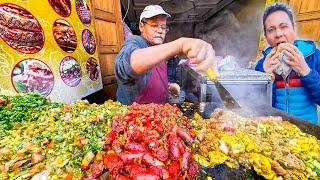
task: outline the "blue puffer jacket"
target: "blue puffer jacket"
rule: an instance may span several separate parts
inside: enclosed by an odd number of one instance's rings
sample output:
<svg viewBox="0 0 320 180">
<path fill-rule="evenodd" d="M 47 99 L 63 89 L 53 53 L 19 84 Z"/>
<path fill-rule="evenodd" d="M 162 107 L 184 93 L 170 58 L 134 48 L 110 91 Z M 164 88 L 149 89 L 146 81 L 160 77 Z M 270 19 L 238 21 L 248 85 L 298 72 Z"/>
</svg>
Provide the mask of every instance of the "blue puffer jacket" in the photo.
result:
<svg viewBox="0 0 320 180">
<path fill-rule="evenodd" d="M 316 48 L 314 42 L 310 41 L 297 40 L 294 43 L 297 48 L 301 51 L 304 56 L 307 63 L 311 70 L 309 74 L 305 76 L 301 77 L 295 72 L 293 70 L 285 81 L 281 76 L 277 75 L 274 83 L 273 84 L 273 96 L 272 101 L 275 108 L 282 110 L 290 114 L 294 115 L 311 123 L 318 125 L 317 104 L 320 105 L 320 50 Z M 264 72 L 263 63 L 267 55 L 271 52 L 272 48 L 269 47 L 262 52 L 264 56 L 257 64 L 255 70 Z"/>
</svg>

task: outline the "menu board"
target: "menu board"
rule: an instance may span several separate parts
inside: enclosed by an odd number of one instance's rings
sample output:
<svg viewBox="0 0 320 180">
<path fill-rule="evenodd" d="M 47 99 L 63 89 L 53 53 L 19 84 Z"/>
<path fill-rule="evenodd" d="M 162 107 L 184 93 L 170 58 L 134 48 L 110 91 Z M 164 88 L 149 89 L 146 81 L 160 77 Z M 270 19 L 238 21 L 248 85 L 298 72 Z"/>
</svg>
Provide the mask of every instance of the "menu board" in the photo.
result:
<svg viewBox="0 0 320 180">
<path fill-rule="evenodd" d="M 90 0 L 0 0 L 0 88 L 18 93 L 37 92 L 54 100 L 62 102 L 72 102 L 102 89 L 102 81 L 97 49 L 95 32 L 91 4 Z"/>
</svg>

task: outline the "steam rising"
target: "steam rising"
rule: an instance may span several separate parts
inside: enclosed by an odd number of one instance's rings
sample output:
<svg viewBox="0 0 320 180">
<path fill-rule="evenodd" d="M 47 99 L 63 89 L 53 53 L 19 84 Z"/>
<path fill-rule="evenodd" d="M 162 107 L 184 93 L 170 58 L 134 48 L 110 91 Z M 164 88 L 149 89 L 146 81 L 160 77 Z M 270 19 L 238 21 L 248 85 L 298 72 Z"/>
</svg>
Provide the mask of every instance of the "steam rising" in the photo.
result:
<svg viewBox="0 0 320 180">
<path fill-rule="evenodd" d="M 207 21 L 196 26 L 195 36 L 206 40 L 210 42 L 214 47 L 217 55 L 223 56 L 230 55 L 236 57 L 238 64 L 242 67 L 247 67 L 249 62 L 256 57 L 258 49 L 259 37 L 261 32 L 262 18 L 263 13 L 264 9 L 264 1 L 244 0 L 235 1 L 220 12 L 209 19 Z"/>
</svg>

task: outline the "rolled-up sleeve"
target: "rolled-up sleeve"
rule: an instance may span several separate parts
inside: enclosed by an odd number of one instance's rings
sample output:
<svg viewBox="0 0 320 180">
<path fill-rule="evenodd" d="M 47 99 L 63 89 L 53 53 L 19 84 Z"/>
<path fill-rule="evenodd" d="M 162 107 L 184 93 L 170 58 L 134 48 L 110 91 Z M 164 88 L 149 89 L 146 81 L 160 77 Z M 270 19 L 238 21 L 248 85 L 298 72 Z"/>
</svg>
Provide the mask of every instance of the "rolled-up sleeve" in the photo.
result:
<svg viewBox="0 0 320 180">
<path fill-rule="evenodd" d="M 148 47 L 148 45 L 143 38 L 142 38 L 138 36 L 133 36 L 133 37 L 126 40 L 115 60 L 115 73 L 119 81 L 120 81 L 125 84 L 135 83 L 133 82 L 141 75 L 136 74 L 132 68 L 130 64 L 130 61 L 132 53 L 137 49 L 144 48 Z"/>
</svg>

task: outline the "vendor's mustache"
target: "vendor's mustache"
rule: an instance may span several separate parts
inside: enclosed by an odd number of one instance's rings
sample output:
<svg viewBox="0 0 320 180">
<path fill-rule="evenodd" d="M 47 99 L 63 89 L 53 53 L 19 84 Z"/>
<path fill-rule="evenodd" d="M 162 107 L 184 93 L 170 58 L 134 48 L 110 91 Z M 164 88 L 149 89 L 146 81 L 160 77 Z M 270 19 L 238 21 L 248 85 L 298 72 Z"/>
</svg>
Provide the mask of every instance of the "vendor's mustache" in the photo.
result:
<svg viewBox="0 0 320 180">
<path fill-rule="evenodd" d="M 157 36 L 153 38 L 162 38 L 160 39 L 164 40 L 164 38 L 160 36 Z"/>
</svg>

